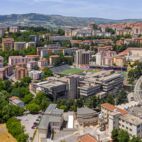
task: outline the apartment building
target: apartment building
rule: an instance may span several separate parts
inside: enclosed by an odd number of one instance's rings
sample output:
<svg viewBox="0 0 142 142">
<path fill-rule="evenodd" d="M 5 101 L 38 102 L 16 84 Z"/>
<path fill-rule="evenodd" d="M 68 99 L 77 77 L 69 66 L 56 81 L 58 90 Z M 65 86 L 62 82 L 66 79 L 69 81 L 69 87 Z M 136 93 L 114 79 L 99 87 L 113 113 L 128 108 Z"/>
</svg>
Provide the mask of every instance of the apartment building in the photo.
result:
<svg viewBox="0 0 142 142">
<path fill-rule="evenodd" d="M 96 65 L 101 66 L 113 66 L 113 57 L 114 57 L 118 54 L 114 51 L 107 50 L 109 51 L 103 50 L 105 51 L 101 51 L 96 54 Z"/>
<path fill-rule="evenodd" d="M 38 62 L 38 67 L 42 69 L 46 67 L 48 67 L 49 62 L 48 61 L 47 59 L 40 59 Z"/>
<path fill-rule="evenodd" d="M 110 121 L 109 120 L 109 118 L 110 114 L 116 110 L 122 115 L 128 114 L 128 112 L 124 109 L 119 108 L 115 106 L 108 103 L 103 103 L 105 104 L 101 104 L 101 113 L 106 122 Z"/>
<path fill-rule="evenodd" d="M 14 65 L 14 66 L 20 63 L 25 63 L 26 64 L 31 61 L 35 61 L 39 60 L 39 56 L 37 55 L 28 55 L 24 57 L 22 56 L 9 56 L 8 64 L 10 65 Z"/>
<path fill-rule="evenodd" d="M 17 26 L 13 26 L 9 27 L 9 32 L 11 33 L 15 33 L 19 32 L 19 27 Z"/>
<path fill-rule="evenodd" d="M 3 38 L 2 41 L 2 50 L 5 51 L 9 51 L 14 49 L 14 39 L 12 38 Z"/>
<path fill-rule="evenodd" d="M 22 50 L 26 48 L 26 42 L 14 42 L 14 50 Z"/>
<path fill-rule="evenodd" d="M 140 118 L 130 114 L 121 115 L 121 113 L 116 110 L 110 114 L 109 117 L 109 132 L 111 133 L 113 129 L 121 129 L 125 130 L 130 134 L 128 135 L 138 137 L 142 138 L 142 119 L 140 119 Z"/>
<path fill-rule="evenodd" d="M 90 57 L 90 51 L 81 50 L 77 50 L 75 56 L 75 65 L 78 67 L 85 65 L 89 65 Z"/>
<path fill-rule="evenodd" d="M 34 70 L 33 70 L 29 72 L 29 77 L 33 79 L 31 80 L 40 80 L 42 76 L 42 71 Z"/>
<path fill-rule="evenodd" d="M 30 70 L 37 69 L 38 67 L 38 62 L 36 61 L 31 61 L 27 62 L 27 69 Z"/>
<path fill-rule="evenodd" d="M 23 78 L 28 76 L 28 72 L 26 68 L 20 67 L 16 67 L 15 72 L 15 78 L 16 80 L 20 80 L 23 79 Z"/>
</svg>

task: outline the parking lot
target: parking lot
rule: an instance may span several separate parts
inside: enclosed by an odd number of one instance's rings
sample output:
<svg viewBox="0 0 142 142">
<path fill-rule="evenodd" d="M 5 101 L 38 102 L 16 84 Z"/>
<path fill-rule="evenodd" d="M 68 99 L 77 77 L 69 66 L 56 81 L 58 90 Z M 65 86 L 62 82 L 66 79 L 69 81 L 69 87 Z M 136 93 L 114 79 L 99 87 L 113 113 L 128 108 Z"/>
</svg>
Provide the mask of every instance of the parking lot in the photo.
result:
<svg viewBox="0 0 142 142">
<path fill-rule="evenodd" d="M 17 119 L 21 120 L 21 124 L 25 127 L 25 131 L 29 136 L 29 138 L 32 138 L 35 131 L 35 127 L 34 129 L 32 128 L 35 122 L 36 123 L 40 122 L 35 120 L 39 119 L 39 115 L 40 117 L 39 113 L 38 115 L 27 114 L 29 115 L 20 116 L 22 117 L 17 117 Z"/>
</svg>

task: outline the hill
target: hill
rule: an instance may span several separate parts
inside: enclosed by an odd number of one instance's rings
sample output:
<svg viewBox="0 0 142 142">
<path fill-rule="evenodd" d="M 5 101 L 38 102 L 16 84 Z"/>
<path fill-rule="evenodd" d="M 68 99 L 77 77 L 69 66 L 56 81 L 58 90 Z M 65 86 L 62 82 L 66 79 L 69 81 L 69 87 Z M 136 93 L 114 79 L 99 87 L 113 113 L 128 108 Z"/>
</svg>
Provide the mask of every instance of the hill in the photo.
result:
<svg viewBox="0 0 142 142">
<path fill-rule="evenodd" d="M 92 22 L 96 22 L 98 24 L 107 23 L 111 23 L 128 22 L 133 22 L 142 21 L 142 19 L 134 19 L 116 20 L 100 18 L 88 18 L 74 17 L 70 17 L 58 15 L 48 15 L 32 13 L 28 13 L 30 14 L 18 14 L 4 15 L 0 15 L 0 25 L 11 25 L 28 26 L 85 26 Z"/>
</svg>

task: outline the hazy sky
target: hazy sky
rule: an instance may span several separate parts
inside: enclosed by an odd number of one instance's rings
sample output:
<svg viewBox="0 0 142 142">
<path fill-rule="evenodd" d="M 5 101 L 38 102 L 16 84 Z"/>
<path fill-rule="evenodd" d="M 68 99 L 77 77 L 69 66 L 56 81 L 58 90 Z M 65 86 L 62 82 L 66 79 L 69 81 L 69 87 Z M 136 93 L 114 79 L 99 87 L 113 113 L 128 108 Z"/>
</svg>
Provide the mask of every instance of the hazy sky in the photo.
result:
<svg viewBox="0 0 142 142">
<path fill-rule="evenodd" d="M 93 17 L 108 18 L 115 19 L 134 18 L 142 18 L 142 0 L 0 0 L 0 15 L 7 14 L 16 13 L 20 14 L 27 13 L 32 13 L 51 14 L 55 14 L 69 16 L 88 17 Z"/>
</svg>

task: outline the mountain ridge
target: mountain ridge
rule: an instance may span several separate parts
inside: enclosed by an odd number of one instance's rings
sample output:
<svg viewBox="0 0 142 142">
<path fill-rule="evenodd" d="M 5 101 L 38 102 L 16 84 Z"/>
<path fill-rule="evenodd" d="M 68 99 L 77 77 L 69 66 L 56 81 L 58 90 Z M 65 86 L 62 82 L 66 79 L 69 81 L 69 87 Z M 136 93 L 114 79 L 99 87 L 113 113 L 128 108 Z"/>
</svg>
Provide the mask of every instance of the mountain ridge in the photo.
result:
<svg viewBox="0 0 142 142">
<path fill-rule="evenodd" d="M 0 25 L 4 25 L 8 26 L 10 25 L 27 26 L 51 26 L 55 27 L 68 26 L 86 26 L 90 23 L 95 22 L 98 24 L 118 23 L 129 22 L 142 22 L 142 19 L 128 19 L 116 20 L 103 18 L 91 17 L 76 17 L 70 16 L 54 15 L 50 15 L 35 13 L 28 13 L 26 14 L 16 14 L 4 15 L 0 15 Z"/>
</svg>

